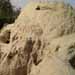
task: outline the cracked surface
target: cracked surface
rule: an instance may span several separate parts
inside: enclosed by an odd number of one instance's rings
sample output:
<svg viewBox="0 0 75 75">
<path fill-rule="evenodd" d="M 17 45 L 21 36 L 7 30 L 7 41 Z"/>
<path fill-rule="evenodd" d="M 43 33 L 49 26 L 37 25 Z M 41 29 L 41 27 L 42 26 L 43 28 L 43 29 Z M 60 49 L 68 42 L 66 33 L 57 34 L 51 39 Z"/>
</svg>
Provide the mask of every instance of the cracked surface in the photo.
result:
<svg viewBox="0 0 75 75">
<path fill-rule="evenodd" d="M 49 3 L 30 3 L 24 8 L 21 14 L 15 22 L 14 24 L 10 25 L 9 25 L 2 30 L 0 34 L 0 75 L 75 75 L 75 20 L 75 14 L 69 12 L 70 9 L 71 8 L 62 3 L 53 3 L 55 4 Z M 74 11 L 73 9 L 70 10 Z M 36 9 L 37 7 L 37 11 Z M 71 14 L 73 15 L 70 15 Z"/>
</svg>

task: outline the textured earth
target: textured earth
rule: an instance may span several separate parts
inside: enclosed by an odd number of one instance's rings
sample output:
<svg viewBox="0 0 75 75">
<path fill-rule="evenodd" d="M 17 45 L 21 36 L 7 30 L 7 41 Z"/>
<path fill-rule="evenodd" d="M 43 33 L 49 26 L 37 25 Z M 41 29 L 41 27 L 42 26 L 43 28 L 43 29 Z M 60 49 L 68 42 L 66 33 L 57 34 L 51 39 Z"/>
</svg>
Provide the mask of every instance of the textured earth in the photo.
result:
<svg viewBox="0 0 75 75">
<path fill-rule="evenodd" d="M 69 5 L 67 5 L 63 3 L 37 3 L 31 2 L 23 9 L 20 15 L 17 20 L 16 20 L 14 24 L 10 25 L 8 25 L 1 30 L 0 35 L 0 75 L 75 75 L 75 12 L 73 8 Z"/>
</svg>

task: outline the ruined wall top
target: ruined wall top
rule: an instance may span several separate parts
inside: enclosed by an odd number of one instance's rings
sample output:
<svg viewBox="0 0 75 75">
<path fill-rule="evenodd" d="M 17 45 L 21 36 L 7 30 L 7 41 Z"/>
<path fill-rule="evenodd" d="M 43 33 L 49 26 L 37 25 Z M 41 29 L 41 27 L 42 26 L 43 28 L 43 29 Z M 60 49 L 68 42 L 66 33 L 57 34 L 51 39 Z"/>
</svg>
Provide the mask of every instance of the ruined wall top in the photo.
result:
<svg viewBox="0 0 75 75">
<path fill-rule="evenodd" d="M 41 3 L 50 2 L 50 0 L 27 0 L 30 2 L 37 2 Z"/>
<path fill-rule="evenodd" d="M 57 1 L 62 2 L 65 0 L 28 0 L 28 2 L 37 2 L 41 3 L 50 2 L 59 2 Z"/>
</svg>

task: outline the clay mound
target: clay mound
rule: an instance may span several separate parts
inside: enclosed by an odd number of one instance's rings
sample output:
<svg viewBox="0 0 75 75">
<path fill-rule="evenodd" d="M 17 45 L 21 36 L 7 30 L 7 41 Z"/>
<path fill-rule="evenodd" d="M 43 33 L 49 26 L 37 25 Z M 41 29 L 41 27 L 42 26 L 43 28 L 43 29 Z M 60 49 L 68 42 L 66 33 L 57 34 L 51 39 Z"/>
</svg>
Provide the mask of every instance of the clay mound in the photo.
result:
<svg viewBox="0 0 75 75">
<path fill-rule="evenodd" d="M 10 25 L 9 25 L 2 30 L 0 34 L 0 75 L 75 75 L 75 16 L 74 11 L 72 7 L 63 3 L 29 3 L 23 10 L 23 11 L 14 24 Z"/>
</svg>

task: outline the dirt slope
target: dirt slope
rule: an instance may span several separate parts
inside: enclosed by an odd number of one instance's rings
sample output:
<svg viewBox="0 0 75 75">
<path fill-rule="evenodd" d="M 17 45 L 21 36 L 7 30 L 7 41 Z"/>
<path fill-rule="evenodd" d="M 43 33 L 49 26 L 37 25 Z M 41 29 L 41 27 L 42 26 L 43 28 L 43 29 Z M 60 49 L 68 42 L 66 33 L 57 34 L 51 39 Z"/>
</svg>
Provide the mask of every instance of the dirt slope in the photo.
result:
<svg viewBox="0 0 75 75">
<path fill-rule="evenodd" d="M 0 75 L 75 75 L 75 16 L 73 8 L 68 5 L 66 5 L 63 3 L 29 3 L 23 10 L 19 17 L 18 18 L 15 22 L 15 23 L 6 27 L 4 27 L 0 34 Z"/>
</svg>

